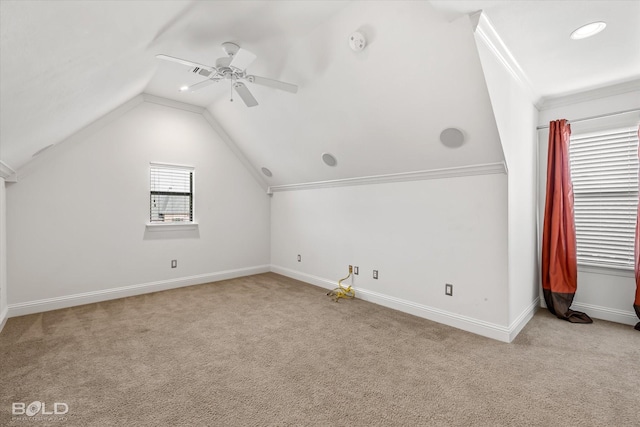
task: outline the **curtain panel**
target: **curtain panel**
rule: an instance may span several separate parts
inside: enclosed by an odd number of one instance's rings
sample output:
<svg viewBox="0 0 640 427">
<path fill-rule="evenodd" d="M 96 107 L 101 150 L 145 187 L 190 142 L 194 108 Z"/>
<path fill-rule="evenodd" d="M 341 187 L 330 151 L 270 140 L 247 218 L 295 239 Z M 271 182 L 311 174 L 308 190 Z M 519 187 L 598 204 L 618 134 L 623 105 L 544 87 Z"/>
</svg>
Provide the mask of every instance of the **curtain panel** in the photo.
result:
<svg viewBox="0 0 640 427">
<path fill-rule="evenodd" d="M 543 293 L 547 307 L 551 313 L 564 320 L 574 323 L 592 323 L 592 319 L 584 313 L 570 310 L 577 287 L 577 256 L 574 214 L 574 198 L 570 172 L 569 149 L 571 129 L 566 119 L 550 121 L 547 172 L 547 181 L 542 250 L 542 281 Z"/>
<path fill-rule="evenodd" d="M 635 236 L 635 255 L 635 273 L 636 291 L 634 303 L 633 307 L 634 307 L 637 316 L 640 320 L 640 232 L 639 228 L 640 212 L 640 202 L 637 209 L 637 214 Z M 638 322 L 635 327 L 636 330 L 640 331 L 640 322 Z M 638 136 L 640 141 L 640 125 L 638 131 Z M 638 154 L 640 159 L 640 144 Z"/>
</svg>

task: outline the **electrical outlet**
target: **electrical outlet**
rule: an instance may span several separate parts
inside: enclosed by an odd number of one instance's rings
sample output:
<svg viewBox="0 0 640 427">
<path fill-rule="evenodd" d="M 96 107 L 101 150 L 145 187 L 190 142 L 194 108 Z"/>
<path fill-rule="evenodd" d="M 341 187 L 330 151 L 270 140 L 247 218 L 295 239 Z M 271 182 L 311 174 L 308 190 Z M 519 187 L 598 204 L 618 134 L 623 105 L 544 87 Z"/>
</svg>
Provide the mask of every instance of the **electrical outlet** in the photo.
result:
<svg viewBox="0 0 640 427">
<path fill-rule="evenodd" d="M 171 268 L 177 268 L 177 260 L 171 260 Z"/>
<path fill-rule="evenodd" d="M 453 294 L 453 285 L 451 284 L 445 284 L 445 295 L 450 296 L 454 295 Z"/>
<path fill-rule="evenodd" d="M 354 275 L 359 275 L 359 268 L 358 266 L 354 266 L 353 269 Z"/>
<path fill-rule="evenodd" d="M 378 270 L 373 270 L 373 279 L 378 279 Z"/>
<path fill-rule="evenodd" d="M 297 261 L 300 262 L 301 262 L 301 256 L 299 253 L 297 256 Z"/>
</svg>

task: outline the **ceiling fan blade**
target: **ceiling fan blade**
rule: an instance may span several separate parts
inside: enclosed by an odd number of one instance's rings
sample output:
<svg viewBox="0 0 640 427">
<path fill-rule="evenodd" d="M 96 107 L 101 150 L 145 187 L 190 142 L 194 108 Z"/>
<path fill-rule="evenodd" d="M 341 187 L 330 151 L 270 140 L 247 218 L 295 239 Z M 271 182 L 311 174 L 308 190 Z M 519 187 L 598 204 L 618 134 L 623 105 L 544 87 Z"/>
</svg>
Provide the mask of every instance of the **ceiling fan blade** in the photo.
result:
<svg viewBox="0 0 640 427">
<path fill-rule="evenodd" d="M 277 89 L 283 90 L 292 93 L 296 94 L 299 86 L 292 84 L 271 79 L 252 75 L 245 77 L 249 82 L 270 87 Z"/>
<path fill-rule="evenodd" d="M 193 92 L 195 91 L 203 88 L 219 81 L 219 79 L 207 79 L 192 85 L 183 90 L 182 89 L 179 91 L 184 92 Z"/>
<path fill-rule="evenodd" d="M 230 67 L 235 68 L 240 70 L 244 70 L 256 59 L 256 55 L 251 52 L 241 48 L 233 55 Z"/>
<path fill-rule="evenodd" d="M 215 72 L 217 68 L 210 66 L 178 58 L 162 54 L 157 54 L 156 58 L 169 61 L 174 62 L 185 65 L 191 67 L 197 67 L 206 69 L 212 71 L 210 72 Z"/>
<path fill-rule="evenodd" d="M 234 87 L 239 96 L 241 97 L 245 104 L 249 107 L 257 106 L 258 104 L 257 100 L 253 96 L 247 87 L 243 83 L 239 82 L 234 84 Z"/>
</svg>

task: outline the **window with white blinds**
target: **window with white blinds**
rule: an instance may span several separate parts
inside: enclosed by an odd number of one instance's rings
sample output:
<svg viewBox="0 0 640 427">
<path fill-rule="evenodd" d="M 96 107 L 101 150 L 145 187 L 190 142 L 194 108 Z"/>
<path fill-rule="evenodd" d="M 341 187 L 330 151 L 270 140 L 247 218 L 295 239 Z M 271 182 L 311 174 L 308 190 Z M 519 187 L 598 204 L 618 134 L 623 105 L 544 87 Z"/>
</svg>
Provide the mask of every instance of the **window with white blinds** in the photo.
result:
<svg viewBox="0 0 640 427">
<path fill-rule="evenodd" d="M 157 223 L 193 222 L 193 176 L 194 172 L 193 168 L 179 166 L 157 165 L 152 164 L 150 168 L 150 223 Z"/>
<path fill-rule="evenodd" d="M 634 266 L 634 241 L 638 195 L 638 141 L 637 128 L 621 128 L 610 130 L 572 135 L 570 143 L 570 166 L 573 185 L 578 265 L 609 267 L 632 270 Z"/>
</svg>

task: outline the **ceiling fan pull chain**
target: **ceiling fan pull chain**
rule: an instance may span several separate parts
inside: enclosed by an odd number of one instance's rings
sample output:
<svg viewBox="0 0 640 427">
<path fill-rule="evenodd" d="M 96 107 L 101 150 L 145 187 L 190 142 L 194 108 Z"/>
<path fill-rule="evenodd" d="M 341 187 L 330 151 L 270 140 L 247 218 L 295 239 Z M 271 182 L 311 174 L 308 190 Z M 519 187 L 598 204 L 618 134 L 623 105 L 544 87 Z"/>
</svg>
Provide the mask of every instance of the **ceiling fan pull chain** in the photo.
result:
<svg viewBox="0 0 640 427">
<path fill-rule="evenodd" d="M 230 102 L 233 102 L 233 75 L 232 75 L 230 80 L 231 84 L 230 89 Z"/>
</svg>

